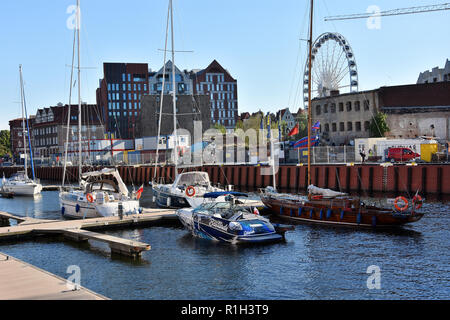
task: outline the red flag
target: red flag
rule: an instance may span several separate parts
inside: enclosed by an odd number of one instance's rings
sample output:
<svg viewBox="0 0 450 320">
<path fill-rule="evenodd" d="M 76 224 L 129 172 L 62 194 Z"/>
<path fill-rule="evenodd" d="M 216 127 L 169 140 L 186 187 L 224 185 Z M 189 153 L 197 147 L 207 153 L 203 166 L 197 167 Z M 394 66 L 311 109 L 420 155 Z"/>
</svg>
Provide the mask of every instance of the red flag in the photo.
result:
<svg viewBox="0 0 450 320">
<path fill-rule="evenodd" d="M 297 125 L 292 129 L 288 135 L 289 137 L 294 136 L 298 134 L 299 134 L 299 124 L 295 124 Z"/>
</svg>

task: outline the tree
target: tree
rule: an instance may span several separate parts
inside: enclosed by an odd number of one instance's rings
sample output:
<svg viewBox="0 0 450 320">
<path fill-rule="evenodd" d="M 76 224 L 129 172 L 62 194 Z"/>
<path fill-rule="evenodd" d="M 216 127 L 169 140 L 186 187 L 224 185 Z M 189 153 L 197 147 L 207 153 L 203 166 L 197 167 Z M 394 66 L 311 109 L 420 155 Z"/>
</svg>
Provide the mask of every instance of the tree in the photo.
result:
<svg viewBox="0 0 450 320">
<path fill-rule="evenodd" d="M 371 122 L 369 128 L 371 136 L 372 137 L 384 137 L 386 133 L 390 131 L 390 129 L 387 124 L 387 115 L 383 113 L 379 112 L 374 116 L 374 117 Z"/>
<path fill-rule="evenodd" d="M 8 130 L 4 130 L 0 131 L 0 157 L 2 157 L 7 156 L 5 155 L 11 156 L 11 148 L 10 131 Z"/>
<path fill-rule="evenodd" d="M 218 123 L 214 124 L 213 128 L 219 130 L 222 134 L 226 134 L 226 130 L 225 126 L 222 125 Z"/>
</svg>

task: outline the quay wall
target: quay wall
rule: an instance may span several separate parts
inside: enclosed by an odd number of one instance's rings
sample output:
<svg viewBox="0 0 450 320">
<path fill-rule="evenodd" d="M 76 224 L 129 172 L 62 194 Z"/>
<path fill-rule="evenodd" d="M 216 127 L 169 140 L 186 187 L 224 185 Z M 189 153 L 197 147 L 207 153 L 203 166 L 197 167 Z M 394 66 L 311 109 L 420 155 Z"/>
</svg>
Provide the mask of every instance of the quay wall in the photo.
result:
<svg viewBox="0 0 450 320">
<path fill-rule="evenodd" d="M 417 191 L 422 194 L 450 195 L 450 164 L 408 166 L 404 165 L 396 165 L 385 167 L 378 165 L 365 164 L 352 166 L 340 165 L 313 165 L 311 173 L 313 185 L 323 188 L 329 188 L 346 192 L 413 194 Z M 184 171 L 191 171 L 200 170 L 208 173 L 213 184 L 231 185 L 243 190 L 252 190 L 272 185 L 273 178 L 269 175 L 261 175 L 262 166 L 251 166 L 237 165 L 235 166 L 205 166 L 201 168 L 194 168 L 184 169 Z M 307 184 L 307 166 L 281 165 L 276 176 L 277 188 L 294 191 L 305 191 Z M 137 185 L 146 184 L 153 179 L 155 167 L 151 166 L 119 166 L 118 169 L 125 183 Z M 38 179 L 45 181 L 52 181 L 59 184 L 62 179 L 63 167 L 39 167 L 34 170 Z M 173 166 L 157 167 L 157 180 L 163 179 L 166 183 L 172 183 L 175 171 Z M 7 178 L 23 168 L 17 167 L 0 167 L 0 178 L 4 174 Z M 78 172 L 78 167 L 70 167 L 66 175 L 69 182 L 77 182 Z M 97 167 L 93 170 L 101 170 L 101 167 Z"/>
</svg>

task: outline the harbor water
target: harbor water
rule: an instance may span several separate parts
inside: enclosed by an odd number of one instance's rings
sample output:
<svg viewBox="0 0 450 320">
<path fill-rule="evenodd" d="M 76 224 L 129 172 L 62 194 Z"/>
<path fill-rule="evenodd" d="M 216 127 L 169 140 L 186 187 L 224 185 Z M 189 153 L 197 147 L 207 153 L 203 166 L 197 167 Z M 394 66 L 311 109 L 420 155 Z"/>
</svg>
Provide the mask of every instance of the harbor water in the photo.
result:
<svg viewBox="0 0 450 320">
<path fill-rule="evenodd" d="M 112 299 L 123 300 L 174 300 L 247 299 L 251 300 L 356 299 L 450 299 L 450 203 L 427 201 L 423 207 L 426 216 L 418 222 L 395 230 L 380 231 L 310 225 L 296 225 L 295 230 L 288 233 L 286 243 L 258 246 L 238 247 L 194 238 L 181 227 L 155 227 L 133 230 L 108 231 L 108 234 L 149 243 L 152 247 L 152 251 L 144 252 L 140 260 L 111 256 L 109 248 L 100 243 L 79 244 L 52 238 L 38 238 L 29 241 L 0 243 L 0 251 L 20 259 L 64 278 L 71 276 L 67 272 L 69 266 L 78 265 L 81 271 L 81 285 Z M 42 219 L 61 219 L 58 192 L 50 190 L 35 198 L 0 199 L 0 211 Z M 373 273 L 367 273 L 373 265 L 380 271 L 378 289 L 369 286 Z M 146 189 L 140 204 L 144 207 L 152 207 L 151 189 Z"/>
</svg>

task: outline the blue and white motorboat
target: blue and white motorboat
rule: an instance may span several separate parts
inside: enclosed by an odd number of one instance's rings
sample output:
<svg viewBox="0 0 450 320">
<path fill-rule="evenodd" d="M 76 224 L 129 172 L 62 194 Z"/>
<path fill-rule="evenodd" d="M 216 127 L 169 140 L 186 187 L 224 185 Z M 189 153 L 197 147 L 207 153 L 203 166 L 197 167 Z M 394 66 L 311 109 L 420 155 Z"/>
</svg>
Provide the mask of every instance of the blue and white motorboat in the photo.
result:
<svg viewBox="0 0 450 320">
<path fill-rule="evenodd" d="M 259 215 L 258 210 L 251 211 L 239 201 L 235 201 L 237 196 L 242 197 L 244 194 L 233 192 L 227 192 L 227 201 L 205 202 L 196 208 L 185 208 L 177 211 L 177 215 L 184 226 L 195 236 L 201 238 L 210 240 L 235 244 L 271 243 L 285 241 L 285 232 L 293 228 L 272 224 L 268 219 Z M 215 198 L 223 196 L 222 192 L 217 193 L 204 194 L 204 198 Z"/>
</svg>

